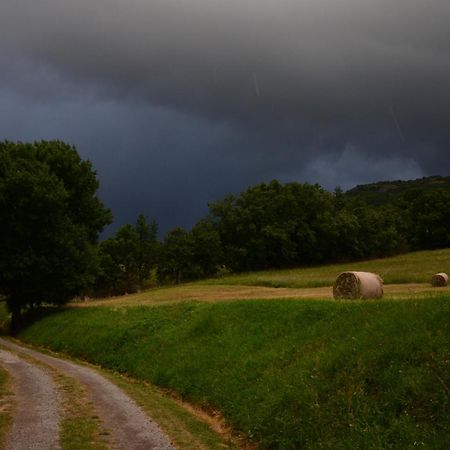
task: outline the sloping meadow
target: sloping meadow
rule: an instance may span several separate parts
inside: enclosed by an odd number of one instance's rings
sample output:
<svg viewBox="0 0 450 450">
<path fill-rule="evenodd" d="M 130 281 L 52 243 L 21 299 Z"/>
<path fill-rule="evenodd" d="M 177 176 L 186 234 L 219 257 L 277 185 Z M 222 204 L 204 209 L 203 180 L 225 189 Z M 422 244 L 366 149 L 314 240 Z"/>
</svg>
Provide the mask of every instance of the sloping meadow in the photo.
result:
<svg viewBox="0 0 450 450">
<path fill-rule="evenodd" d="M 156 307 L 102 308 L 71 308 L 45 316 L 21 332 L 20 338 L 31 343 L 43 345 L 130 375 L 178 392 L 184 399 L 210 410 L 219 410 L 235 430 L 266 449 L 339 448 L 446 448 L 449 427 L 450 345 L 450 296 L 442 295 L 424 300 L 349 302 L 282 300 L 240 301 L 211 304 L 188 302 Z"/>
<path fill-rule="evenodd" d="M 331 286 L 339 274 L 346 271 L 365 271 L 377 273 L 381 276 L 386 284 L 426 283 L 431 286 L 432 275 L 440 271 L 450 274 L 450 248 L 437 250 L 413 252 L 392 257 L 347 263 L 278 270 L 272 270 L 233 274 L 221 277 L 207 279 L 196 282 L 200 284 L 213 285 L 237 285 L 300 288 Z"/>
</svg>

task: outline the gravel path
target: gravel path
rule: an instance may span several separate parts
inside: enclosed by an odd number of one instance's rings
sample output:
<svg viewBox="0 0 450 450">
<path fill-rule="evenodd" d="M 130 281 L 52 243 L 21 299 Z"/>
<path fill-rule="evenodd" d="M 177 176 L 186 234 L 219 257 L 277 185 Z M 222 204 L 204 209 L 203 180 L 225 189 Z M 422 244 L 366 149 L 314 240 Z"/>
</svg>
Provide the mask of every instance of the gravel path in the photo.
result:
<svg viewBox="0 0 450 450">
<path fill-rule="evenodd" d="M 16 404 L 13 425 L 7 437 L 5 449 L 10 450 L 55 450 L 60 449 L 58 438 L 60 417 L 57 398 L 57 391 L 52 379 L 41 369 L 4 350 L 0 350 L 0 362 L 11 373 L 15 380 Z"/>
<path fill-rule="evenodd" d="M 22 352 L 55 368 L 78 380 L 86 386 L 89 395 L 105 427 L 110 431 L 115 447 L 121 450 L 173 450 L 174 448 L 167 437 L 163 433 L 156 423 L 150 420 L 134 401 L 115 385 L 93 370 L 66 360 L 55 358 L 21 346 L 0 338 L 0 344 L 14 351 Z M 54 448 L 50 446 L 46 449 Z"/>
</svg>

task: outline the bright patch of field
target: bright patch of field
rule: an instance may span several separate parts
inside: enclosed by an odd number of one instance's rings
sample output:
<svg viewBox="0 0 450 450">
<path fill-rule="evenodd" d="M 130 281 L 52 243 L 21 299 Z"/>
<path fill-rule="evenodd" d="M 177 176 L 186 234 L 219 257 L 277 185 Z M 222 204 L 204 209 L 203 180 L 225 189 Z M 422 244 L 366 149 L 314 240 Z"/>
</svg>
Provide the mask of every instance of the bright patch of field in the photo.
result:
<svg viewBox="0 0 450 450">
<path fill-rule="evenodd" d="M 432 275 L 437 272 L 446 272 L 450 274 L 450 249 L 419 252 L 388 258 L 362 262 L 274 271 L 265 271 L 233 275 L 174 286 L 155 289 L 139 293 L 119 297 L 74 303 L 75 306 L 112 306 L 117 307 L 143 305 L 157 305 L 188 301 L 215 302 L 231 300 L 271 299 L 332 299 L 332 286 L 337 276 L 342 272 L 348 270 L 357 270 L 375 272 L 383 277 L 385 284 L 385 300 L 424 297 L 430 297 L 450 292 L 450 287 L 440 288 L 433 288 L 430 283 Z"/>
<path fill-rule="evenodd" d="M 211 302 L 217 302 L 233 300 L 280 299 L 310 299 L 333 300 L 332 290 L 331 286 L 316 288 L 273 288 L 254 286 L 222 285 L 212 285 L 208 286 L 197 284 L 186 284 L 180 286 L 157 289 L 135 294 L 112 298 L 75 303 L 71 306 L 84 307 L 88 306 L 123 307 L 128 307 L 140 305 L 159 305 L 190 301 Z M 434 288 L 429 284 L 410 283 L 412 284 L 402 284 L 384 285 L 384 299 L 390 300 L 403 299 L 412 299 L 426 296 L 430 298 L 445 293 L 450 294 L 450 286 L 442 288 Z"/>
<path fill-rule="evenodd" d="M 211 285 L 218 284 L 302 288 L 331 286 L 337 276 L 342 272 L 350 270 L 368 271 L 378 273 L 384 280 L 385 284 L 424 283 L 429 283 L 433 274 L 439 272 L 445 272 L 450 274 L 450 249 L 427 251 L 416 252 L 389 258 L 358 262 L 285 270 L 279 270 L 255 272 L 227 276 L 202 281 L 198 283 Z"/>
</svg>

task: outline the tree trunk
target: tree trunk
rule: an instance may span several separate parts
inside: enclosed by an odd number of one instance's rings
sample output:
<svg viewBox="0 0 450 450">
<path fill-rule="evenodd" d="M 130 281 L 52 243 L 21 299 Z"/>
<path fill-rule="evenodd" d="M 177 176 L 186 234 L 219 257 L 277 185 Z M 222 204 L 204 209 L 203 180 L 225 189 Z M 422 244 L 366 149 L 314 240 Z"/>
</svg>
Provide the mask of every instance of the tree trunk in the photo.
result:
<svg viewBox="0 0 450 450">
<path fill-rule="evenodd" d="M 18 333 L 20 326 L 21 311 L 20 307 L 13 307 L 11 310 L 11 316 L 10 333 L 13 337 L 14 336 Z"/>
</svg>

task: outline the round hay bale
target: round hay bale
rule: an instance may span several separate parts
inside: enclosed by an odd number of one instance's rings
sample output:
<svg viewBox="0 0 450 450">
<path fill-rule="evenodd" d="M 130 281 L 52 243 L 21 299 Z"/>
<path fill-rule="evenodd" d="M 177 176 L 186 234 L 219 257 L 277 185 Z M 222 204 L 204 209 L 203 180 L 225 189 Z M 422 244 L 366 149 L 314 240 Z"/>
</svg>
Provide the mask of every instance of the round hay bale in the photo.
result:
<svg viewBox="0 0 450 450">
<path fill-rule="evenodd" d="M 333 295 L 335 299 L 358 299 L 381 298 L 383 295 L 383 280 L 379 275 L 368 272 L 348 271 L 350 272 L 344 272 L 339 275 L 336 280 L 333 287 Z"/>
<path fill-rule="evenodd" d="M 442 272 L 443 273 L 438 273 L 432 276 L 431 282 L 432 286 L 437 287 L 444 287 L 448 285 L 449 278 L 447 274 Z"/>
</svg>

